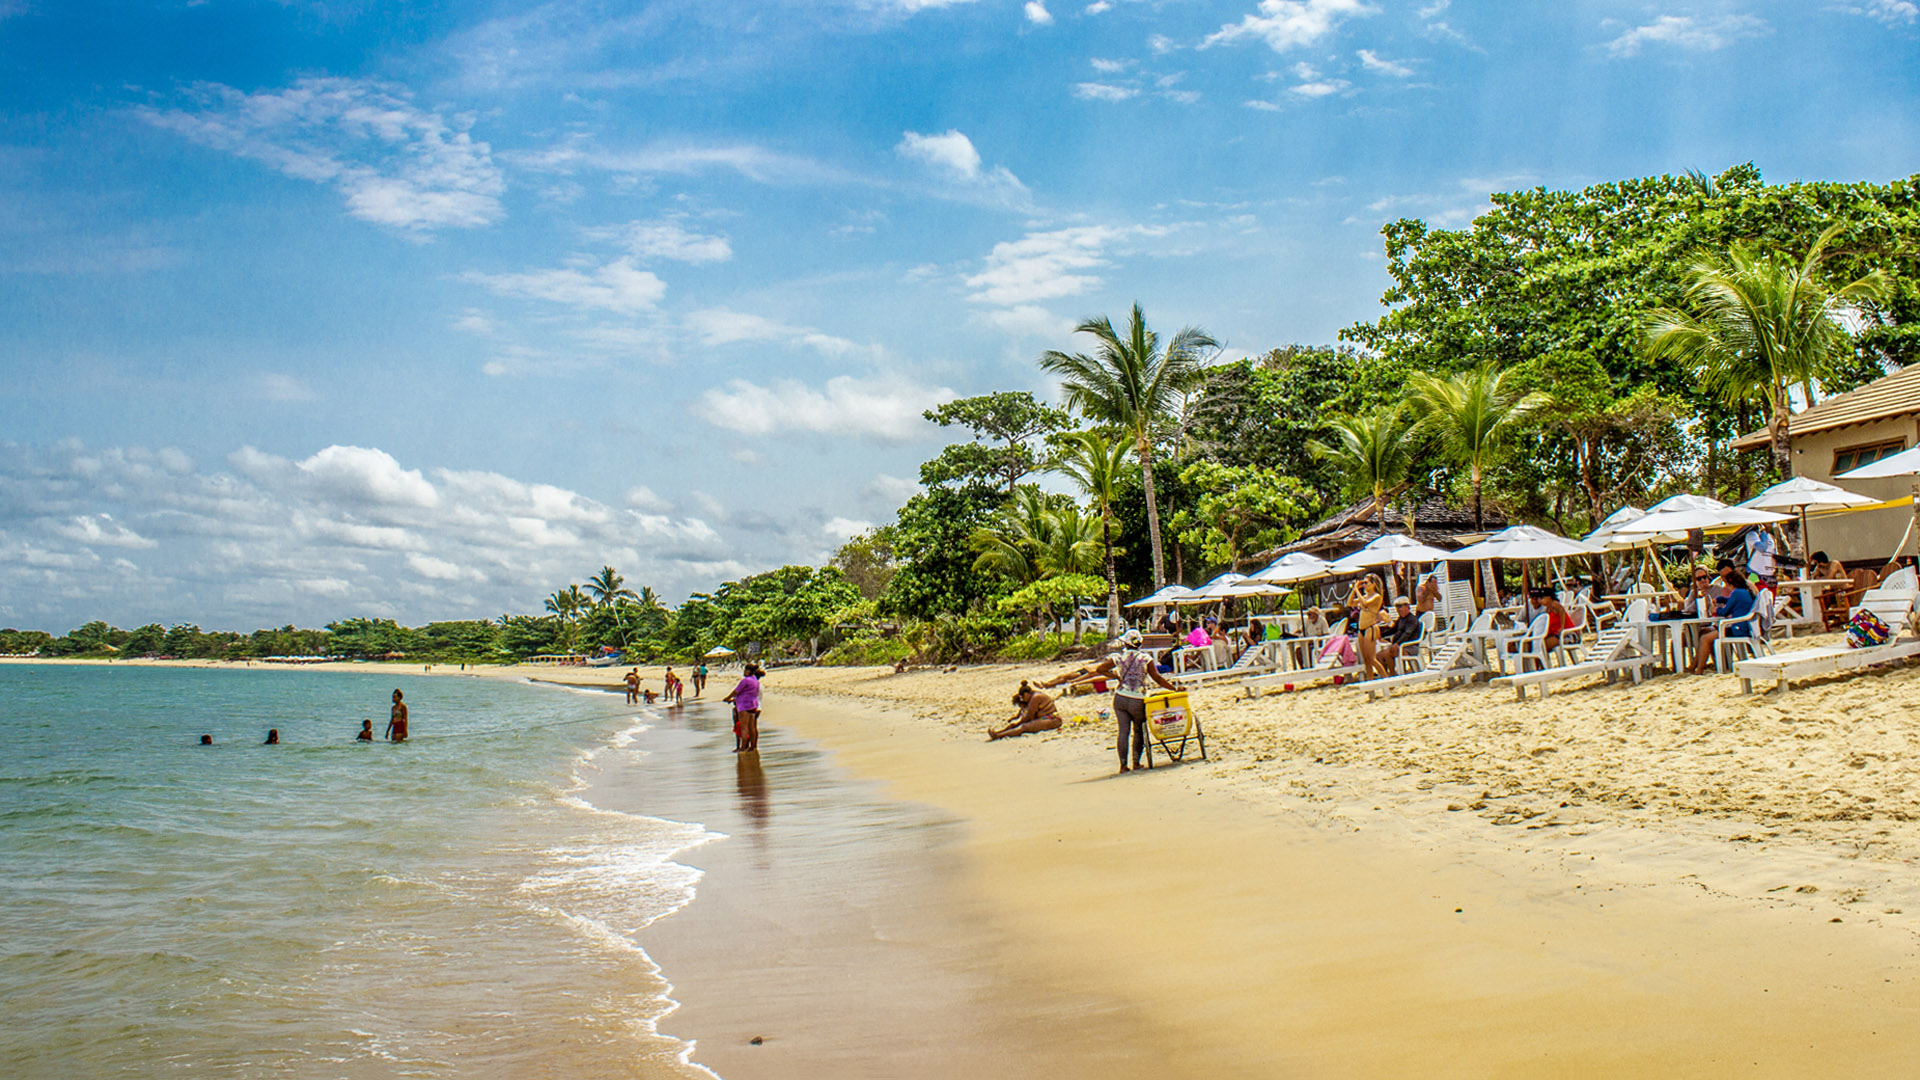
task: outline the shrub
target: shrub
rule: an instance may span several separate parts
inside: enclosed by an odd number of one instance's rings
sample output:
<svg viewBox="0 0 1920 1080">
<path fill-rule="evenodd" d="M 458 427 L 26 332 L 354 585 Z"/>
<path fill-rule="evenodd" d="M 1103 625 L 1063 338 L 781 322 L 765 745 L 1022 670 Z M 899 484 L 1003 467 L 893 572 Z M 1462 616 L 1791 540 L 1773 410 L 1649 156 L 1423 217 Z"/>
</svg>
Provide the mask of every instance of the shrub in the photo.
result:
<svg viewBox="0 0 1920 1080">
<path fill-rule="evenodd" d="M 828 666 L 865 666 L 890 665 L 911 657 L 914 651 L 912 646 L 902 638 L 870 637 L 859 637 L 845 640 L 824 654 L 819 662 Z"/>
<path fill-rule="evenodd" d="M 999 650 L 999 658 L 1012 661 L 1055 660 L 1063 653 L 1076 648 L 1071 633 L 1054 633 L 1038 634 L 1030 633 L 1021 635 L 1005 643 Z"/>
</svg>

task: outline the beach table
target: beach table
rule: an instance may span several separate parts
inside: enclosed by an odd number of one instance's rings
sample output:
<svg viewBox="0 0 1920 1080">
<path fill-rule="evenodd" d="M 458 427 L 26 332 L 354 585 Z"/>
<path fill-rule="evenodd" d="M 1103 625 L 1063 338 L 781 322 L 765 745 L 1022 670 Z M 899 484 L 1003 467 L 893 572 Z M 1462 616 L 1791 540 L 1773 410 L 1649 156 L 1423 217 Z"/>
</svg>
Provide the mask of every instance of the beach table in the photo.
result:
<svg viewBox="0 0 1920 1080">
<path fill-rule="evenodd" d="M 1703 617 L 1695 616 L 1682 619 L 1656 619 L 1648 623 L 1655 649 L 1670 656 L 1672 672 L 1679 673 L 1686 670 L 1686 652 L 1694 646 L 1703 630 L 1722 621 L 1719 617 L 1709 616 Z"/>
<path fill-rule="evenodd" d="M 1852 585 L 1852 578 L 1834 579 L 1811 579 L 1795 578 L 1776 580 L 1776 593 L 1792 588 L 1799 594 L 1798 617 L 1785 624 L 1791 637 L 1801 627 L 1812 627 L 1816 633 L 1826 630 L 1825 621 L 1820 612 L 1819 596 L 1828 588 L 1837 585 Z"/>
</svg>

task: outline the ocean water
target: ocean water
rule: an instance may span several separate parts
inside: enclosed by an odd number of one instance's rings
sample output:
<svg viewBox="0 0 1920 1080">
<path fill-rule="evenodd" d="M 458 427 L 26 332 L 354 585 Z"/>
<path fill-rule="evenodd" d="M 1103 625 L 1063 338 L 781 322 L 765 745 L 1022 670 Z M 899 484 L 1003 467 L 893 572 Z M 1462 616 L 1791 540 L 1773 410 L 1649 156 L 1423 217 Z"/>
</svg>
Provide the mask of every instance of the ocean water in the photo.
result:
<svg viewBox="0 0 1920 1080">
<path fill-rule="evenodd" d="M 335 672 L 0 665 L 0 997 L 10 1014 L 0 1033 L 0 1076 L 12 1078 L 163 1077 L 670 1077 L 711 1075 L 687 1062 L 688 1044 L 655 1032 L 671 988 L 637 942 L 640 930 L 691 901 L 699 874 L 673 856 L 717 837 L 702 826 L 598 808 L 583 799 L 581 776 L 610 755 L 639 755 L 633 741 L 661 718 L 611 695 L 494 680 Z M 412 742 L 359 744 L 352 739 L 363 716 L 384 727 L 388 696 L 398 686 L 412 705 Z M 280 729 L 282 746 L 260 746 L 269 726 Z"/>
</svg>

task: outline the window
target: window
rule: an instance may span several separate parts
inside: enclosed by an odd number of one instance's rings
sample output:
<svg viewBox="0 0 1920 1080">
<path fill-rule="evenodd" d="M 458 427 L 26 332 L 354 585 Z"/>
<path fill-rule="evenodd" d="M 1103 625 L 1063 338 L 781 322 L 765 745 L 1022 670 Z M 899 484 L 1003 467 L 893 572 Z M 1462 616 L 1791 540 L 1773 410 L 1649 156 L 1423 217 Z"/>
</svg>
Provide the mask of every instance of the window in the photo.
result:
<svg viewBox="0 0 1920 1080">
<path fill-rule="evenodd" d="M 1846 448 L 1836 451 L 1831 475 L 1837 476 L 1850 470 L 1868 465 L 1906 450 L 1905 442 L 1901 440 L 1886 442 Z"/>
</svg>

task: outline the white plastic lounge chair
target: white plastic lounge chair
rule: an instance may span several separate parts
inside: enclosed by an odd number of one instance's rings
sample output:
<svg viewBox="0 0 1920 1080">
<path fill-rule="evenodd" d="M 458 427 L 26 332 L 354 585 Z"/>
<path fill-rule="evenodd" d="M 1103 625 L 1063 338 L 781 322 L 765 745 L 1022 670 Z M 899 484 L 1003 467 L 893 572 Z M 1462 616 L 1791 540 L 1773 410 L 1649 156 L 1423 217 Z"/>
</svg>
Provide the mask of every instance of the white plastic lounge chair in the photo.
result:
<svg viewBox="0 0 1920 1080">
<path fill-rule="evenodd" d="M 1511 655 L 1516 673 L 1527 672 L 1529 660 L 1541 668 L 1548 667 L 1549 659 L 1545 644 L 1550 617 L 1543 613 L 1532 620 L 1524 633 L 1517 638 L 1502 643 L 1503 658 Z"/>
<path fill-rule="evenodd" d="M 1390 695 L 1392 690 L 1444 680 L 1450 688 L 1455 682 L 1469 681 L 1486 670 L 1485 664 L 1473 647 L 1473 643 L 1464 636 L 1457 638 L 1434 653 L 1420 670 L 1390 677 L 1348 684 L 1366 691 L 1369 702 L 1379 695 Z"/>
<path fill-rule="evenodd" d="M 1493 679 L 1492 685 L 1514 687 L 1520 700 L 1525 700 L 1528 686 L 1538 686 L 1542 701 L 1547 695 L 1549 685 L 1563 680 L 1603 674 L 1610 685 L 1621 673 L 1631 676 L 1636 683 L 1645 677 L 1656 659 L 1647 645 L 1645 634 L 1650 608 L 1646 600 L 1635 600 L 1621 619 L 1595 637 L 1582 662 L 1558 667 L 1543 667 Z"/>
<path fill-rule="evenodd" d="M 1273 647 L 1284 642 L 1263 642 L 1247 649 L 1229 666 L 1207 671 L 1191 671 L 1169 676 L 1169 680 L 1185 689 L 1192 689 L 1225 679 L 1237 678 L 1278 669 L 1281 665 Z"/>
<path fill-rule="evenodd" d="M 1740 680 L 1743 693 L 1751 693 L 1754 681 L 1771 681 L 1773 690 L 1785 691 L 1792 680 L 1846 672 L 1920 656 L 1920 637 L 1899 637 L 1902 632 L 1911 628 L 1916 591 L 1914 571 L 1905 569 L 1890 575 L 1882 585 L 1867 591 L 1852 611 L 1870 610 L 1888 625 L 1894 636 L 1880 646 L 1865 648 L 1836 647 L 1786 652 L 1735 662 L 1734 673 Z"/>
</svg>

